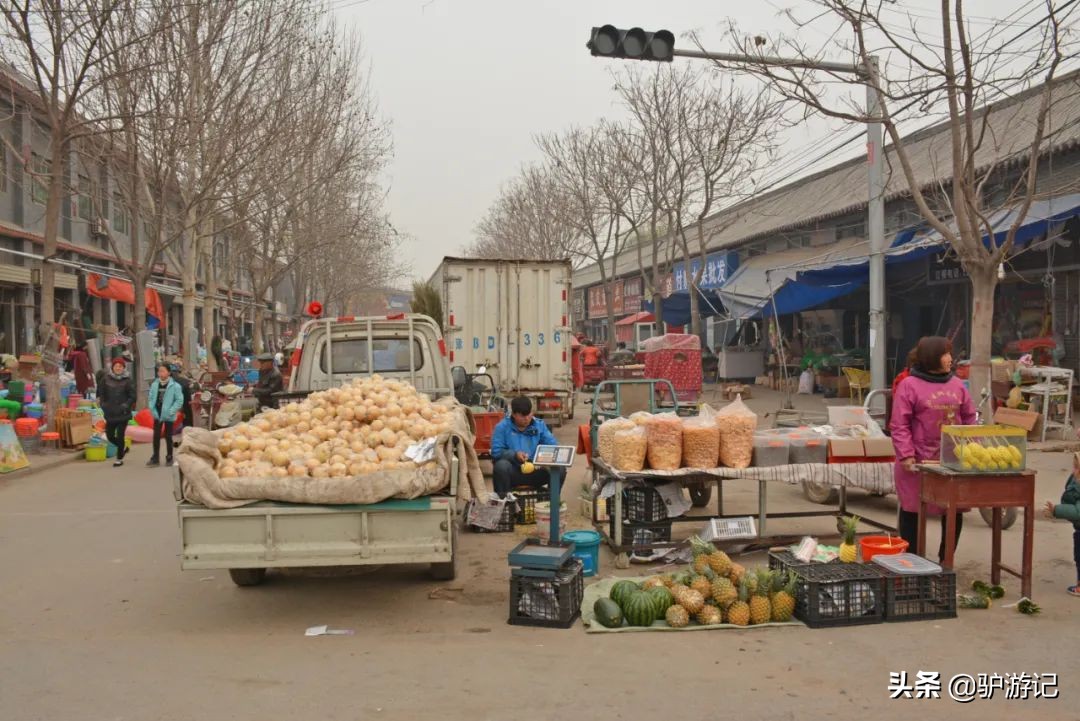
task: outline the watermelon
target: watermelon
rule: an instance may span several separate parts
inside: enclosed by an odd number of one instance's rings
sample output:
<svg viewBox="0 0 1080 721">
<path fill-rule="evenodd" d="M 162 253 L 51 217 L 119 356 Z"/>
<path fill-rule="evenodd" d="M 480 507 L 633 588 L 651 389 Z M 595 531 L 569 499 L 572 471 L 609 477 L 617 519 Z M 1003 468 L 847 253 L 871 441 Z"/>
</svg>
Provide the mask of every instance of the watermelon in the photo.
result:
<svg viewBox="0 0 1080 721">
<path fill-rule="evenodd" d="M 627 622 L 633 626 L 650 626 L 656 618 L 656 599 L 646 592 L 638 590 L 630 594 L 622 605 L 623 613 Z"/>
<path fill-rule="evenodd" d="M 674 599 L 669 589 L 662 586 L 652 588 L 645 592 L 654 600 L 657 620 L 664 619 L 668 608 L 674 604 Z"/>
<path fill-rule="evenodd" d="M 624 579 L 616 582 L 612 587 L 609 593 L 610 598 L 614 601 L 621 607 L 628 596 L 632 593 L 640 589 L 637 583 L 631 580 Z"/>
<path fill-rule="evenodd" d="M 594 604 L 594 613 L 597 620 L 602 626 L 609 628 L 617 628 L 623 626 L 623 613 L 618 604 L 609 598 L 598 598 Z"/>
</svg>

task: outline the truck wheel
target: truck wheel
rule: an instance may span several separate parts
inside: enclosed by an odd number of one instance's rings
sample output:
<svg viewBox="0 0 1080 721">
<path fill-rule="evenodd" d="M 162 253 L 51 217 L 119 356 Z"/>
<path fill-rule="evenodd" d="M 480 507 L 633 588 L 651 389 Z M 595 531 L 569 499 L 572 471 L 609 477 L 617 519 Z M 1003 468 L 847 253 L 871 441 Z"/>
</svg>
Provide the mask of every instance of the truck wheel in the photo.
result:
<svg viewBox="0 0 1080 721">
<path fill-rule="evenodd" d="M 824 483 L 818 483 L 802 482 L 804 496 L 809 500 L 815 503 L 827 505 L 835 504 L 838 500 L 838 490 L 830 484 Z"/>
<path fill-rule="evenodd" d="M 229 574 L 232 580 L 237 586 L 244 587 L 257 586 L 264 582 L 266 575 L 266 568 L 239 568 L 237 569 L 229 569 Z"/>
<path fill-rule="evenodd" d="M 712 489 L 711 485 L 703 484 L 696 486 L 691 486 L 689 490 L 692 506 L 698 508 L 702 508 L 707 506 L 711 499 Z"/>
<path fill-rule="evenodd" d="M 439 581 L 448 581 L 456 579 L 456 562 L 458 554 L 458 531 L 455 523 L 451 535 L 451 561 L 443 563 L 431 563 L 430 572 L 433 579 Z"/>
<path fill-rule="evenodd" d="M 1018 515 L 1018 509 L 1014 507 L 1003 509 L 1002 520 L 1002 529 L 1007 531 L 1015 522 Z M 979 508 L 980 514 L 987 525 L 992 527 L 992 509 L 988 508 Z"/>
</svg>

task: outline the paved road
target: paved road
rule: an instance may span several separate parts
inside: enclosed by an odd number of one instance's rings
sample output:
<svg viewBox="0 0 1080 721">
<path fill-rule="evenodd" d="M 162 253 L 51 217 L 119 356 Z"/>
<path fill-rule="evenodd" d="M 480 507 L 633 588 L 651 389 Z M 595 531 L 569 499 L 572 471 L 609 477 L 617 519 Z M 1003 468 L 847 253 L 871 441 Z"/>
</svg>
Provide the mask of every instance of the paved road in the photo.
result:
<svg viewBox="0 0 1080 721">
<path fill-rule="evenodd" d="M 840 714 L 873 718 L 955 718 L 1080 719 L 1075 672 L 1080 602 L 1062 593 L 1072 575 L 1070 526 L 1042 521 L 1037 524 L 1037 595 L 1046 612 L 1033 620 L 1003 608 L 963 613 L 958 620 L 826 630 L 796 628 L 588 637 L 579 626 L 564 632 L 508 627 L 505 555 L 514 537 L 463 535 L 461 575 L 446 600 L 428 598 L 435 587 L 423 569 L 391 568 L 355 573 L 326 572 L 278 575 L 261 588 L 236 589 L 224 571 L 183 573 L 178 569 L 176 524 L 167 469 L 143 469 L 147 451 L 141 447 L 124 469 L 82 462 L 29 477 L 0 480 L 0 719 L 22 720 L 147 719 L 470 719 L 536 718 L 805 719 Z M 1064 699 L 1020 702 L 887 701 L 888 671 L 1062 673 Z M 962 584 L 985 574 L 989 531 L 972 515 L 958 553 Z M 1057 491 L 1069 456 L 1048 454 L 1037 459 L 1047 495 Z M 304 638 L 304 628 L 323 623 L 357 632 L 351 637 Z M 801 503 L 797 489 L 781 487 L 773 497 L 792 507 Z M 755 508 L 750 488 L 729 495 L 735 507 Z M 888 499 L 863 499 L 861 509 L 890 513 Z M 805 531 L 826 532 L 826 521 Z M 579 484 L 584 473 L 578 470 L 569 485 Z"/>
</svg>

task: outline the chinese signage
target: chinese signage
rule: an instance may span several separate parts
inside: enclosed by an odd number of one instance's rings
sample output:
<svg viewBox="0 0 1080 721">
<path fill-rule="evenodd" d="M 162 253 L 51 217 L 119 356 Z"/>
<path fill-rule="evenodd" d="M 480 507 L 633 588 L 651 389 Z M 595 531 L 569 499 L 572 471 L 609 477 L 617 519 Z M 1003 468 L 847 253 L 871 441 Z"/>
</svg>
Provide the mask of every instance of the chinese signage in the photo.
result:
<svg viewBox="0 0 1080 721">
<path fill-rule="evenodd" d="M 588 318 L 598 318 L 606 316 L 606 299 L 604 286 L 601 284 L 588 288 Z"/>
<path fill-rule="evenodd" d="M 719 252 L 707 256 L 705 267 L 697 287 L 703 289 L 713 289 L 721 287 L 728 279 L 738 264 L 738 255 L 733 252 Z M 684 262 L 678 261 L 673 269 L 674 288 L 676 292 L 687 290 L 689 285 Z M 701 266 L 701 258 L 694 258 L 691 262 L 691 274 L 696 275 Z"/>
<path fill-rule="evenodd" d="M 572 297 L 572 317 L 576 323 L 576 321 L 580 321 L 585 319 L 585 291 L 580 289 L 574 291 Z"/>
</svg>

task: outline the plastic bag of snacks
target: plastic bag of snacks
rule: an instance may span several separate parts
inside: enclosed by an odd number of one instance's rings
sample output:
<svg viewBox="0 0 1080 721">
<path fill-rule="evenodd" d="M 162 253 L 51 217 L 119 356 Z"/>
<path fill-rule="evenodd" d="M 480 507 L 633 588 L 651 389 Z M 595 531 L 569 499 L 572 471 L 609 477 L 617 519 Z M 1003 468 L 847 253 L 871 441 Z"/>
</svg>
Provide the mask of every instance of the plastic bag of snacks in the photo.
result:
<svg viewBox="0 0 1080 721">
<path fill-rule="evenodd" d="M 645 428 L 635 426 L 628 430 L 621 430 L 615 433 L 613 438 L 614 452 L 614 457 L 611 464 L 616 470 L 634 472 L 643 470 L 647 454 L 648 438 Z"/>
<path fill-rule="evenodd" d="M 637 427 L 634 422 L 625 418 L 612 418 L 601 423 L 597 430 L 597 452 L 600 458 L 609 464 L 614 464 L 615 450 L 614 438 L 616 433 L 625 430 L 631 430 Z"/>
<path fill-rule="evenodd" d="M 692 468 L 713 468 L 717 466 L 720 448 L 720 432 L 715 420 L 715 413 L 709 405 L 702 405 L 700 416 L 683 419 L 682 440 L 683 445 L 682 456 L 682 466 Z"/>
<path fill-rule="evenodd" d="M 749 467 L 753 458 L 754 434 L 757 424 L 757 415 L 745 405 L 739 395 L 735 400 L 717 411 L 714 417 L 720 431 L 720 451 L 719 456 L 721 465 L 732 468 L 740 469 Z"/>
<path fill-rule="evenodd" d="M 682 420 L 675 413 L 665 413 L 652 416 L 646 425 L 648 442 L 647 455 L 649 467 L 656 470 L 673 470 L 681 467 L 682 453 L 682 435 L 683 427 Z"/>
<path fill-rule="evenodd" d="M 653 418 L 653 414 L 645 411 L 639 411 L 630 415 L 629 419 L 637 425 L 642 426 L 647 425 L 649 421 Z"/>
</svg>

